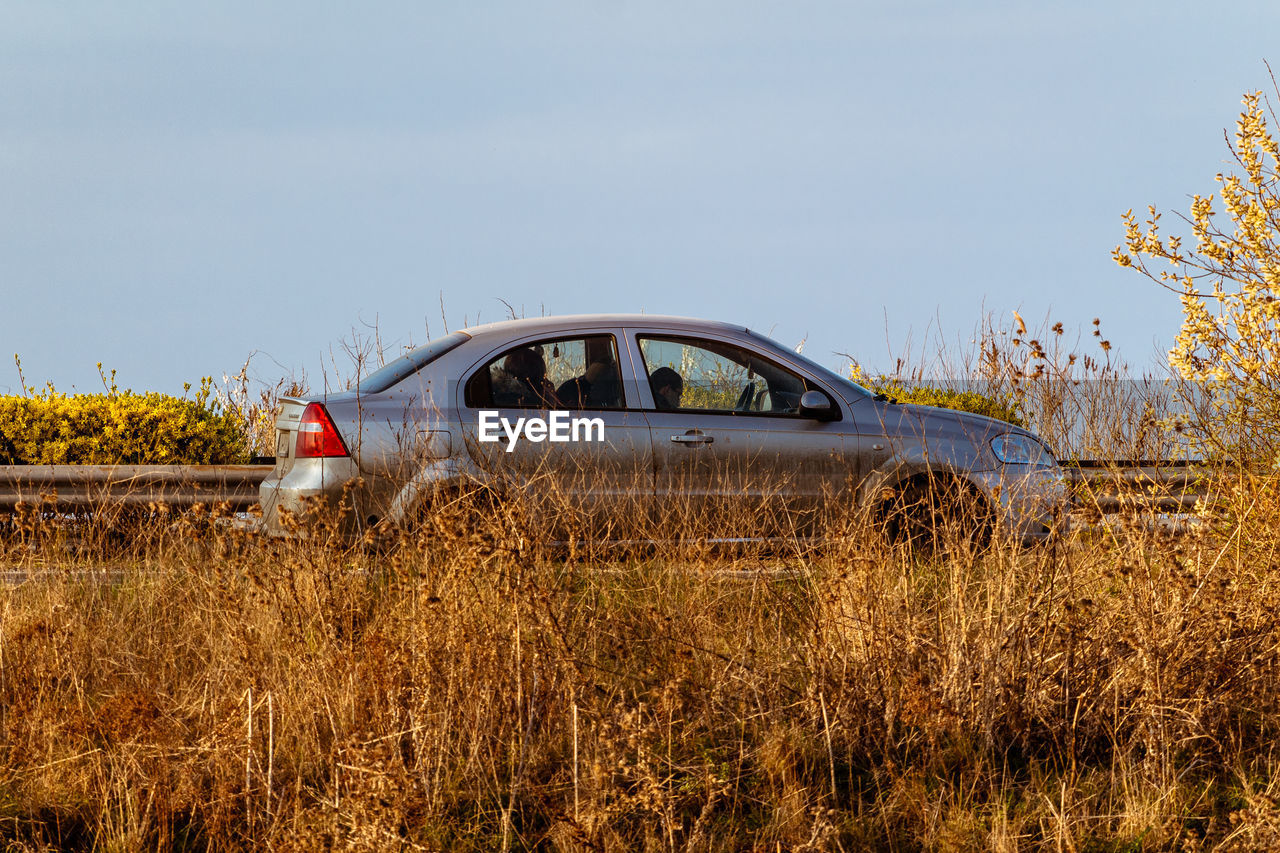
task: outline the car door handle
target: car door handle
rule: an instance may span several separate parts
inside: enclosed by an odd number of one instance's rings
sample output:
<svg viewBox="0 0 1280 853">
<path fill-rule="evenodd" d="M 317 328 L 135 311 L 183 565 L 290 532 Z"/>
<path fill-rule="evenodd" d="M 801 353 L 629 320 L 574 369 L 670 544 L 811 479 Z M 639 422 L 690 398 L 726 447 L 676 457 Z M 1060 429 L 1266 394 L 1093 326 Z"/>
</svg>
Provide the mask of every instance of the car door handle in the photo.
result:
<svg viewBox="0 0 1280 853">
<path fill-rule="evenodd" d="M 692 432 L 683 434 L 674 435 L 669 438 L 673 442 L 688 445 L 699 445 L 710 444 L 714 442 L 714 437 L 698 432 Z"/>
</svg>

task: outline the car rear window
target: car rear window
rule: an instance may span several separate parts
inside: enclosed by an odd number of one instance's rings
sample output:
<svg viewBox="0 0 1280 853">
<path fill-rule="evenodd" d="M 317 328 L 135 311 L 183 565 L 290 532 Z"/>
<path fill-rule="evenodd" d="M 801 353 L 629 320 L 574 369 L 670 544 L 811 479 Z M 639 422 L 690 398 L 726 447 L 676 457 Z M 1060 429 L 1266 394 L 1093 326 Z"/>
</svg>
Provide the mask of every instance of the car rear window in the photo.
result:
<svg viewBox="0 0 1280 853">
<path fill-rule="evenodd" d="M 415 373 L 434 360 L 470 339 L 470 335 L 464 332 L 455 332 L 434 340 L 403 355 L 362 379 L 353 389 L 364 394 L 382 393 L 407 377 Z"/>
</svg>

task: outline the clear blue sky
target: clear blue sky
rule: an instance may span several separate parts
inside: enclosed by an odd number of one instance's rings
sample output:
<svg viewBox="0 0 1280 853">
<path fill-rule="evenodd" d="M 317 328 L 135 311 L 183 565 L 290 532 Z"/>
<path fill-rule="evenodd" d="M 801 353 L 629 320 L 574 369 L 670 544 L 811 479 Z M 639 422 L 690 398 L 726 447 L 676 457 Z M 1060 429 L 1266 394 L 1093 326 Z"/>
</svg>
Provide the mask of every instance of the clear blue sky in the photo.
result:
<svg viewBox="0 0 1280 853">
<path fill-rule="evenodd" d="M 422 341 L 449 326 L 504 317 L 503 299 L 529 314 L 628 311 L 685 314 L 745 323 L 834 366 L 843 350 L 876 367 L 930 330 L 965 339 L 985 314 L 1046 316 L 1079 328 L 1098 315 L 1121 356 L 1142 367 L 1177 332 L 1177 299 L 1109 260 L 1125 208 L 1185 210 L 1189 193 L 1212 191 L 1243 91 L 1269 87 L 1264 58 L 1279 64 L 1280 5 L 1273 2 L 582 2 L 534 3 L 0 3 L 0 393 L 19 388 L 9 353 L 21 354 L 28 383 L 54 382 L 61 390 L 100 388 L 95 362 L 117 369 L 121 386 L 174 392 L 203 375 L 233 373 L 253 351 L 252 373 L 264 381 L 305 371 L 313 386 L 353 331 L 377 324 L 387 345 Z"/>
</svg>

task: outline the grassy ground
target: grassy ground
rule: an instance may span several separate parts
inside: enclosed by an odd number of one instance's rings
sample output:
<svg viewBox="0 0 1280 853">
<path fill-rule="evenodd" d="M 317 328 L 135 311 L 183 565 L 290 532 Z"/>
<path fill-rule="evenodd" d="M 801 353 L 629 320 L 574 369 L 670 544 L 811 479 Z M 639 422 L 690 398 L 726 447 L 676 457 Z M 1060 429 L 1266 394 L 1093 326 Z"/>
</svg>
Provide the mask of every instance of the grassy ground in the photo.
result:
<svg viewBox="0 0 1280 853">
<path fill-rule="evenodd" d="M 1052 849 L 1056 850 L 1259 849 L 1280 844 L 1280 761 L 1272 748 L 1280 729 L 1280 590 L 1268 490 L 1253 488 L 1234 514 L 1194 535 L 1168 539 L 1137 524 L 1027 551 L 1001 542 L 981 555 L 961 546 L 929 557 L 891 546 L 857 523 L 824 549 L 719 556 L 692 546 L 636 555 L 539 550 L 516 512 L 436 526 L 377 551 L 314 539 L 280 545 L 231 533 L 196 517 L 141 522 L 125 535 L 17 520 L 4 536 L 4 567 L 33 573 L 26 583 L 0 587 L 0 835 L 9 850 L 473 849 L 652 850 Z"/>
</svg>

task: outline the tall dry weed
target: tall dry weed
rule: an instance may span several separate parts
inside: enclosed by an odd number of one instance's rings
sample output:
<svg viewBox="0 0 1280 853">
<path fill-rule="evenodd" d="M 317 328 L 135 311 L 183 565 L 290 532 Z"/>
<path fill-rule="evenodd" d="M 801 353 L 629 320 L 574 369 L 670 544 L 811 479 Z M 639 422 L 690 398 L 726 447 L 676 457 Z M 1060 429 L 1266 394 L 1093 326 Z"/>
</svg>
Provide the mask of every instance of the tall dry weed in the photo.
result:
<svg viewBox="0 0 1280 853">
<path fill-rule="evenodd" d="M 1279 629 L 1274 543 L 1227 517 L 1178 538 L 1137 517 L 1033 549 L 995 537 L 984 545 L 946 526 L 932 542 L 889 540 L 871 518 L 830 506 L 815 535 L 752 543 L 707 541 L 724 517 L 651 519 L 662 545 L 604 543 L 579 525 L 576 538 L 551 547 L 548 536 L 568 513 L 551 489 L 537 501 L 480 496 L 437 503 L 414 530 L 351 544 L 334 515 L 295 518 L 297 539 L 269 542 L 231 530 L 210 512 L 140 514 L 122 536 L 121 519 L 73 520 L 33 509 L 13 520 L 4 538 L 4 567 L 22 573 L 0 588 L 0 836 L 17 849 L 534 849 L 595 850 L 1062 849 L 1249 845 L 1274 833 Z M 780 530 L 791 522 L 750 503 L 732 523 L 743 534 Z M 1259 497 L 1256 529 L 1277 510 Z"/>
</svg>

